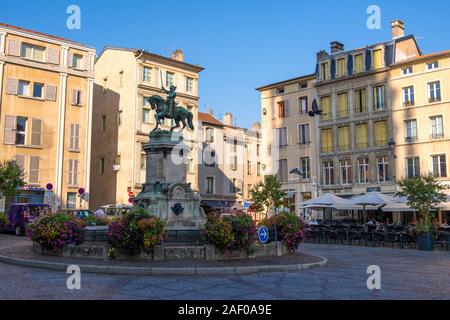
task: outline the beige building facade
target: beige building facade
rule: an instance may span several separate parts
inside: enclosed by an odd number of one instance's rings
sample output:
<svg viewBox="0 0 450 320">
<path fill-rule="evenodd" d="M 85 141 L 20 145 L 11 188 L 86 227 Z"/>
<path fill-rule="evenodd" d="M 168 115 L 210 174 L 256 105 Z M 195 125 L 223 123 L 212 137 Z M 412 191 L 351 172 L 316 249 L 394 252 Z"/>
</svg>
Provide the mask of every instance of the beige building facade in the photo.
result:
<svg viewBox="0 0 450 320">
<path fill-rule="evenodd" d="M 184 54 L 178 50 L 169 58 L 157 55 L 140 50 L 106 47 L 96 61 L 95 70 L 94 107 L 91 189 L 95 191 L 90 208 L 111 204 L 128 204 L 130 193 L 135 195 L 139 193 L 145 180 L 145 154 L 142 147 L 148 140 L 148 135 L 156 126 L 154 112 L 146 100 L 153 95 L 166 96 L 162 89 L 162 85 L 168 90 L 171 85 L 177 86 L 177 103 L 191 111 L 194 115 L 194 123 L 198 123 L 198 92 L 199 74 L 204 68 L 184 62 Z M 198 163 L 198 145 L 196 139 L 198 127 L 194 131 L 184 130 L 184 141 L 192 149 L 187 162 L 188 170 L 187 182 L 191 183 L 193 190 L 198 190 L 198 168 L 194 164 Z M 173 123 L 166 121 L 161 129 L 170 129 Z"/>
<path fill-rule="evenodd" d="M 46 202 L 52 204 L 54 209 L 63 208 L 88 207 L 90 175 L 91 130 L 93 102 L 95 49 L 75 42 L 29 30 L 0 23 L 0 160 L 15 160 L 24 169 L 26 186 L 20 190 L 18 196 L 10 201 L 25 202 Z M 79 195 L 80 188 L 86 191 L 82 199 Z"/>
<path fill-rule="evenodd" d="M 312 74 L 265 86 L 257 89 L 261 94 L 261 106 L 262 122 L 261 126 L 262 142 L 261 151 L 263 175 L 276 174 L 281 182 L 286 193 L 285 206 L 298 213 L 298 203 L 308 200 L 317 195 L 318 180 L 317 175 L 316 138 L 315 134 L 316 128 L 315 119 L 309 116 L 314 95 L 314 83 L 316 76 Z M 294 169 L 298 169 L 298 174 L 290 173 Z"/>
</svg>

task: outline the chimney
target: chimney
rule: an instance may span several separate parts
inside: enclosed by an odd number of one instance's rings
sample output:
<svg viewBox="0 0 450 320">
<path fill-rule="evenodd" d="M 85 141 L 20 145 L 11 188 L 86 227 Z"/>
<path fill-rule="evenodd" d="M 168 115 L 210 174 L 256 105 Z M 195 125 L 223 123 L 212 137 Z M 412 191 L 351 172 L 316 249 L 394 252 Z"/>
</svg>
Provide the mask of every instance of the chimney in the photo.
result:
<svg viewBox="0 0 450 320">
<path fill-rule="evenodd" d="M 398 19 L 391 22 L 392 38 L 395 39 L 401 37 L 403 37 L 405 34 L 405 27 L 404 23 L 400 20 L 399 21 Z"/>
<path fill-rule="evenodd" d="M 233 126 L 233 115 L 229 112 L 225 114 L 223 120 L 224 124 L 228 126 Z"/>
<path fill-rule="evenodd" d="M 342 51 L 344 51 L 344 44 L 341 43 L 337 41 L 332 41 L 330 45 L 331 45 L 331 52 L 332 54 Z"/>
<path fill-rule="evenodd" d="M 179 61 L 184 62 L 184 54 L 182 50 L 178 49 L 174 51 L 171 56 L 171 59 Z"/>
</svg>

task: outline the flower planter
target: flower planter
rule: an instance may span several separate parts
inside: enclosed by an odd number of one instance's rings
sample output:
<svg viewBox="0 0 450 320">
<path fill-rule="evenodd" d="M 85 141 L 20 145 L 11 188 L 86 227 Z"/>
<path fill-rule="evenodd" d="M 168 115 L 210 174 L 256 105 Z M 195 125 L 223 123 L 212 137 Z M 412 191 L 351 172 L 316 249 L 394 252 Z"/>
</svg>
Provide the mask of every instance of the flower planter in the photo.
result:
<svg viewBox="0 0 450 320">
<path fill-rule="evenodd" d="M 419 246 L 419 250 L 424 251 L 432 251 L 434 250 L 434 246 L 435 238 L 434 234 L 430 233 L 420 233 L 417 238 Z"/>
<path fill-rule="evenodd" d="M 36 242 L 33 242 L 33 244 L 32 251 L 36 253 L 41 255 L 52 256 L 63 256 L 63 249 L 60 249 L 56 251 L 47 249 Z"/>
</svg>

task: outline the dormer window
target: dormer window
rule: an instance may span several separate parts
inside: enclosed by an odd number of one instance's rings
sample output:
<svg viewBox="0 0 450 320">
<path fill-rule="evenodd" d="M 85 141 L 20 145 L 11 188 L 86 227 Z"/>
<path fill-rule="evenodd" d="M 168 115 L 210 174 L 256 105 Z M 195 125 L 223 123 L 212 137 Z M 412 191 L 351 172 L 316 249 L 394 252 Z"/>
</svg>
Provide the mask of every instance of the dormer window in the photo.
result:
<svg viewBox="0 0 450 320">
<path fill-rule="evenodd" d="M 382 54 L 382 49 L 376 49 L 378 50 L 373 50 L 373 69 L 379 69 L 383 67 Z"/>
<path fill-rule="evenodd" d="M 409 75 L 413 74 L 413 67 L 411 66 L 409 66 L 402 69 L 402 75 Z"/>
<path fill-rule="evenodd" d="M 354 57 L 354 62 L 355 66 L 354 71 L 356 73 L 360 73 L 364 72 L 364 63 L 363 54 L 356 54 Z"/>
<path fill-rule="evenodd" d="M 330 75 L 329 64 L 328 62 L 325 62 L 321 64 L 321 79 L 322 81 L 326 81 L 330 79 Z"/>
<path fill-rule="evenodd" d="M 285 92 L 285 88 L 283 87 L 281 88 L 277 88 L 277 95 L 284 94 Z"/>
<path fill-rule="evenodd" d="M 339 77 L 344 77 L 346 74 L 346 60 L 345 58 L 341 58 L 337 60 L 337 69 L 336 76 Z"/>
<path fill-rule="evenodd" d="M 427 63 L 427 70 L 430 71 L 435 70 L 439 68 L 439 64 L 438 61 L 433 61 L 435 62 Z"/>
</svg>

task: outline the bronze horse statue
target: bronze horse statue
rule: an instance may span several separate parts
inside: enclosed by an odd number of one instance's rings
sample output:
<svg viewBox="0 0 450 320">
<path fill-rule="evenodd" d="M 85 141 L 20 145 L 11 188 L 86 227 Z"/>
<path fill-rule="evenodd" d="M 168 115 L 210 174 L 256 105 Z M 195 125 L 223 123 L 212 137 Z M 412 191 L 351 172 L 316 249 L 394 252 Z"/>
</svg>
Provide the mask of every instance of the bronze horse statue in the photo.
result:
<svg viewBox="0 0 450 320">
<path fill-rule="evenodd" d="M 149 98 L 148 101 L 151 106 L 152 110 L 156 112 L 155 118 L 157 123 L 156 128 L 152 131 L 156 131 L 162 123 L 161 122 L 165 119 L 173 119 L 175 122 L 175 126 L 172 127 L 170 131 L 180 128 L 180 123 L 182 123 L 183 127 L 181 131 L 185 129 L 188 125 L 191 130 L 194 130 L 193 118 L 193 114 L 189 111 L 184 108 L 179 106 L 175 106 L 173 110 L 173 117 L 170 112 L 170 108 L 165 99 L 156 95 Z"/>
</svg>

